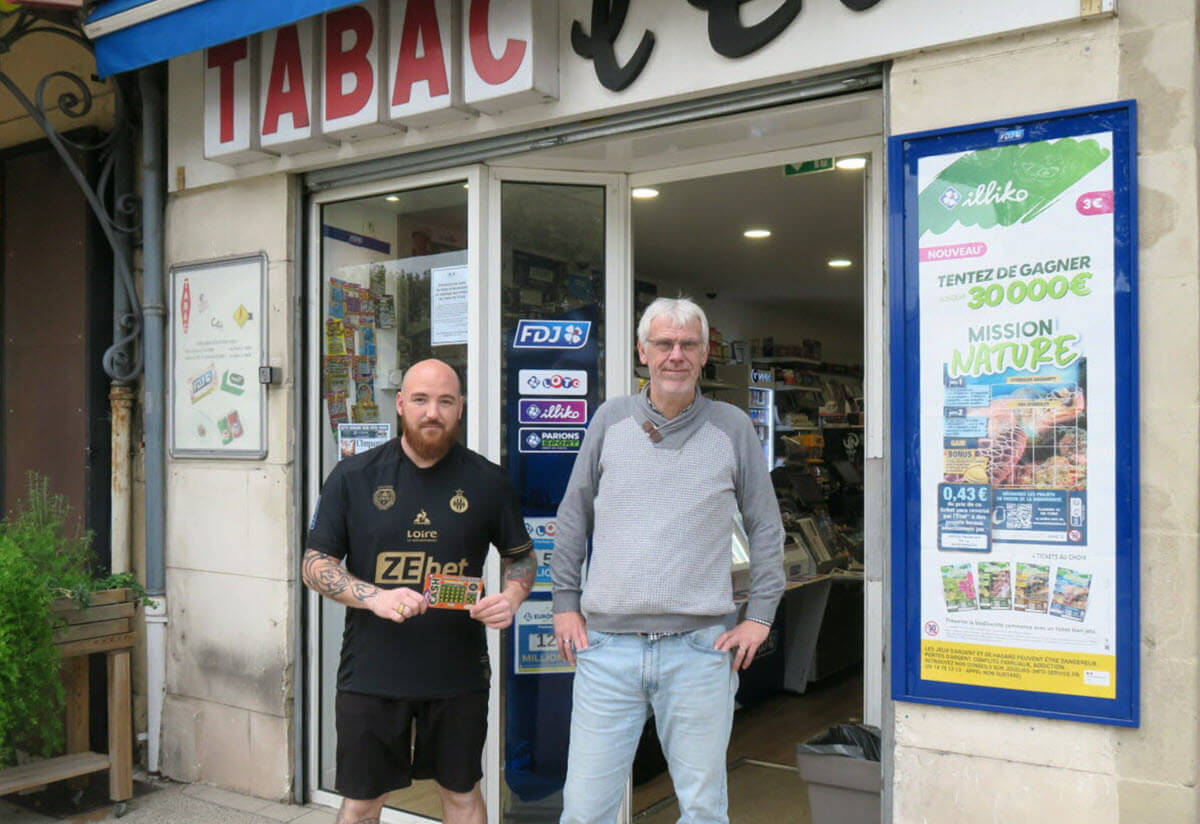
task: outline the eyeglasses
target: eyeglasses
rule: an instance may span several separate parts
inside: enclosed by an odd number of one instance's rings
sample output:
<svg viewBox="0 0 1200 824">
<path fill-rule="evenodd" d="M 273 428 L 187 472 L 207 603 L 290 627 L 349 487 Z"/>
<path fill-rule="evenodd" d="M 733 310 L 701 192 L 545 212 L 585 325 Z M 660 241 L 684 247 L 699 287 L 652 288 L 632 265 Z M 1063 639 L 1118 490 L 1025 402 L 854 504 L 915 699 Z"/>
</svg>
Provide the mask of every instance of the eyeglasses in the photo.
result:
<svg viewBox="0 0 1200 824">
<path fill-rule="evenodd" d="M 663 355 L 668 355 L 678 346 L 684 355 L 691 356 L 698 354 L 705 342 L 695 339 L 687 339 L 653 338 L 647 340 L 648 346 L 657 353 Z"/>
</svg>

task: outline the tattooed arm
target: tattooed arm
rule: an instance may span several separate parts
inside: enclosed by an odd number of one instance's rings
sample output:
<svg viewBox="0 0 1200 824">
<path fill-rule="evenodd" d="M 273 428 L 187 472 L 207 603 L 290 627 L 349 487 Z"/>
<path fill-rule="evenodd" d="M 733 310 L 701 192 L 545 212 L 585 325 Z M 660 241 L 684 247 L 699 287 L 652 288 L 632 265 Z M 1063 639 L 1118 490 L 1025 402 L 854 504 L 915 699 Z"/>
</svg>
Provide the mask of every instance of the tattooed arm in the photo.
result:
<svg viewBox="0 0 1200 824">
<path fill-rule="evenodd" d="M 532 588 L 535 579 L 536 563 L 534 552 L 529 550 L 519 555 L 501 559 L 501 575 L 503 582 L 502 592 L 487 597 L 479 601 L 470 611 L 471 616 L 491 628 L 500 629 L 507 628 L 512 622 L 516 608 L 525 600 Z"/>
<path fill-rule="evenodd" d="M 304 553 L 302 565 L 302 577 L 305 584 L 314 591 L 348 607 L 370 610 L 380 618 L 400 622 L 425 612 L 429 604 L 420 593 L 405 587 L 383 589 L 351 575 L 337 558 L 310 548 Z"/>
</svg>

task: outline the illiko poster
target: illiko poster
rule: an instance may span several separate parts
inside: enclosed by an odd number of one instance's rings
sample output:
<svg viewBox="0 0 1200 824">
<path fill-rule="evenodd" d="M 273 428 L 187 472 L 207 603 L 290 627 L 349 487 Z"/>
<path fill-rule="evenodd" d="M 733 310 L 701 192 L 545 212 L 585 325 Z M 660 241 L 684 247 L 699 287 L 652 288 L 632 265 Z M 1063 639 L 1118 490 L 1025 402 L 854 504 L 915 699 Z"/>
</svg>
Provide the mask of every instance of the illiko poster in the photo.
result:
<svg viewBox="0 0 1200 824">
<path fill-rule="evenodd" d="M 914 157 L 907 168 L 907 222 L 907 293 L 916 297 L 916 365 L 906 367 L 915 391 L 918 480 L 906 493 L 919 503 L 919 521 L 906 524 L 919 579 L 919 640 L 910 651 L 919 681 L 1085 698 L 1117 699 L 1119 676 L 1119 554 L 1131 550 L 1119 540 L 1118 470 L 1123 458 L 1119 428 L 1118 374 L 1122 368 L 1115 296 L 1129 288 L 1128 274 L 1119 268 L 1118 181 L 1114 131 L 1041 130 L 1018 125 L 993 130 L 979 144 Z"/>
</svg>

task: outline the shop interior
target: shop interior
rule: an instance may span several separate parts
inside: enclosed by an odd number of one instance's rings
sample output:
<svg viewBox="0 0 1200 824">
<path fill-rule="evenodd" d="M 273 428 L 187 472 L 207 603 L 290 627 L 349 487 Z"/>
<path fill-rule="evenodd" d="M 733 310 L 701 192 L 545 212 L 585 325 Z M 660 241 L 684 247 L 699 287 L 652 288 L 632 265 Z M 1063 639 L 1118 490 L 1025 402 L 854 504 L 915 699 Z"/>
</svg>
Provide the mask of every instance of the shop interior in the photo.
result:
<svg viewBox="0 0 1200 824">
<path fill-rule="evenodd" d="M 789 581 L 772 633 L 752 667 L 743 673 L 729 752 L 731 821 L 807 821 L 807 793 L 796 772 L 795 746 L 834 724 L 863 720 L 864 215 L 866 154 L 839 156 L 790 171 L 780 164 L 634 187 L 631 203 L 634 318 L 657 296 L 689 295 L 705 309 L 710 321 L 710 348 L 701 391 L 746 410 L 758 433 L 780 504 L 787 536 L 785 563 Z M 454 279 L 466 275 L 468 189 L 461 181 L 326 205 L 322 217 L 321 476 L 342 456 L 372 446 L 379 431 L 355 431 L 352 424 L 382 422 L 395 434 L 394 395 L 406 364 L 435 355 L 467 370 L 466 330 L 438 318 L 439 311 L 453 314 Z M 603 186 L 506 182 L 502 191 L 502 328 L 509 335 L 518 317 L 552 317 L 597 304 L 602 328 L 605 264 Z M 651 723 L 634 763 L 632 820 L 649 824 L 678 820 L 677 806 Z M 320 621 L 322 682 L 333 683 L 343 618 L 337 605 L 324 604 Z M 434 788 L 421 781 L 389 798 L 389 805 L 421 816 L 439 816 Z M 505 820 L 548 821 L 555 795 L 532 803 L 507 793 Z M 320 707 L 319 782 L 332 789 L 332 706 Z M 744 539 L 735 533 L 730 545 L 735 598 L 749 587 Z M 648 374 L 635 363 L 639 383 Z"/>
<path fill-rule="evenodd" d="M 636 312 L 657 296 L 689 295 L 704 308 L 710 322 L 710 353 L 701 388 L 705 395 L 740 406 L 753 419 L 776 490 L 787 536 L 784 552 L 789 582 L 770 637 L 751 668 L 743 672 L 729 753 L 731 819 L 745 822 L 791 820 L 806 806 L 804 789 L 795 773 L 795 745 L 835 724 L 861 720 L 863 707 L 863 210 L 865 157 L 847 157 L 825 171 L 789 175 L 779 166 L 634 188 L 632 206 Z M 634 767 L 633 821 L 651 824 L 676 821 L 678 811 L 653 733 L 648 730 Z M 744 543 L 737 534 L 732 546 L 735 599 L 743 598 L 749 583 Z"/>
</svg>

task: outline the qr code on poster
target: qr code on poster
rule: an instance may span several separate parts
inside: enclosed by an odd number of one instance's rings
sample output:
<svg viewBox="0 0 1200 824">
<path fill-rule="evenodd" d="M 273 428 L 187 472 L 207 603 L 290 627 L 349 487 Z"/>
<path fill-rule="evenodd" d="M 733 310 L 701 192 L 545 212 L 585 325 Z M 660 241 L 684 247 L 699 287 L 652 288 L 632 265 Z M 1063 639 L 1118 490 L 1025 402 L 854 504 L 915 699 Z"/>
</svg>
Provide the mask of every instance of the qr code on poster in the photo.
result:
<svg viewBox="0 0 1200 824">
<path fill-rule="evenodd" d="M 1009 504 L 1006 509 L 1007 528 L 1012 529 L 1029 529 L 1032 527 L 1033 515 L 1033 505 L 1029 503 L 1024 503 L 1020 504 Z"/>
</svg>

